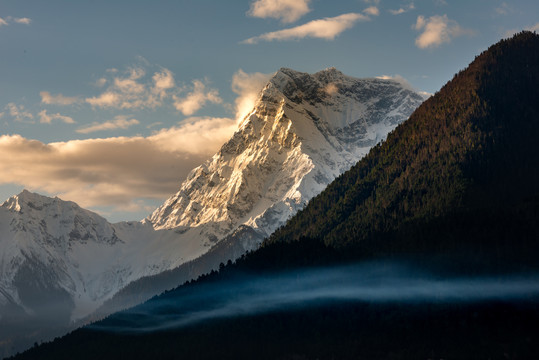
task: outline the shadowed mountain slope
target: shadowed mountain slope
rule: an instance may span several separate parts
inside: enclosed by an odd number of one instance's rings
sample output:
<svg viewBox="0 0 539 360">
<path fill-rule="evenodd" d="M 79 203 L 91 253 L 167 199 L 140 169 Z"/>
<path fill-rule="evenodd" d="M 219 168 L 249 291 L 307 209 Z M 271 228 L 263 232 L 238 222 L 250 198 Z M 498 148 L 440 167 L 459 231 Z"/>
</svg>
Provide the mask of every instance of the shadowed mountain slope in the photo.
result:
<svg viewBox="0 0 539 360">
<path fill-rule="evenodd" d="M 305 237 L 322 240 L 327 245 L 338 247 L 353 246 L 362 254 L 383 252 L 390 253 L 409 250 L 413 252 L 436 249 L 448 251 L 477 242 L 487 246 L 491 237 L 498 239 L 500 248 L 511 247 L 511 236 L 537 246 L 537 212 L 539 193 L 539 153 L 537 146 L 539 125 L 539 36 L 528 31 L 508 40 L 503 40 L 477 57 L 466 70 L 461 71 L 437 93 L 418 108 L 409 119 L 388 136 L 387 141 L 373 148 L 369 154 L 349 171 L 338 178 L 321 194 L 311 201 L 308 206 L 266 241 L 266 245 L 282 241 L 290 241 Z"/>
<path fill-rule="evenodd" d="M 283 227 L 277 230 L 258 250 L 208 276 L 164 294 L 140 306 L 119 314 L 53 342 L 32 349 L 16 359 L 51 358 L 223 358 L 298 359 L 493 358 L 535 358 L 539 356 L 537 256 L 539 252 L 539 152 L 535 143 L 539 135 L 539 35 L 525 31 L 490 47 L 429 100 L 349 171 L 340 176 Z M 344 270 L 335 276 L 318 276 L 337 269 L 337 264 L 365 259 L 378 260 L 375 272 L 363 267 L 357 273 Z M 420 301 L 406 301 L 402 292 L 388 302 L 387 295 L 402 288 L 408 292 L 407 280 L 422 297 Z M 403 279 L 401 268 L 393 266 L 397 259 L 417 267 Z M 506 297 L 499 286 L 506 284 L 517 295 Z M 329 290 L 343 284 L 339 295 L 327 296 Z M 362 296 L 352 296 L 357 286 L 364 286 Z M 369 298 L 382 288 L 385 297 Z M 314 270 L 314 279 L 303 276 Z M 455 282 L 463 286 L 445 288 Z"/>
</svg>

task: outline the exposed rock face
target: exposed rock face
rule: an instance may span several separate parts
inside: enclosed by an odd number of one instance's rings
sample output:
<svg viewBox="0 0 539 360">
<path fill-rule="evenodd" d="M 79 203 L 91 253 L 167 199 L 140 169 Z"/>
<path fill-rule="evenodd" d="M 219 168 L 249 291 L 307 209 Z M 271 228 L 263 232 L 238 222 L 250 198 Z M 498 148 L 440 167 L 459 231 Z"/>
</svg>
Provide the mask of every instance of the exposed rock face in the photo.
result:
<svg viewBox="0 0 539 360">
<path fill-rule="evenodd" d="M 203 241 L 210 243 L 231 234 L 241 225 L 252 227 L 263 237 L 271 233 L 335 178 L 354 164 L 399 123 L 406 119 L 423 100 L 421 96 L 392 80 L 370 79 L 359 79 L 346 76 L 333 68 L 311 75 L 284 68 L 277 72 L 262 91 L 253 111 L 247 116 L 236 133 L 211 160 L 193 170 L 178 192 L 151 215 L 148 220 L 157 229 L 184 227 L 203 227 Z"/>
<path fill-rule="evenodd" d="M 328 69 L 312 75 L 281 68 L 260 93 L 255 106 L 234 135 L 211 160 L 193 170 L 177 192 L 149 217 L 141 222 L 108 223 L 105 219 L 71 202 L 46 197 L 26 191 L 7 200 L 0 208 L 0 321 L 3 325 L 10 318 L 10 330 L 21 324 L 25 326 L 23 333 L 28 333 L 27 324 L 36 324 L 30 332 L 52 326 L 63 329 L 72 321 L 83 319 L 129 284 L 144 277 L 156 275 L 183 265 L 199 270 L 187 271 L 188 276 L 195 276 L 252 249 L 321 191 L 336 177 L 351 167 L 400 122 L 404 121 L 423 100 L 421 96 L 395 81 L 376 79 L 359 79 L 346 76 L 335 69 Z M 151 286 L 144 291 L 149 296 L 179 283 L 164 283 L 161 288 Z M 133 299 L 122 299 L 117 302 L 121 306 L 133 305 Z M 6 339 L 0 330 L 0 345 Z M 36 339 L 46 339 L 36 331 Z"/>
<path fill-rule="evenodd" d="M 111 224 L 95 213 L 82 209 L 75 203 L 46 197 L 26 191 L 7 200 L 0 208 L 0 310 L 10 304 L 29 314 L 38 312 L 40 297 L 62 298 L 64 312 L 72 319 L 84 317 L 129 283 L 141 277 L 157 274 L 199 257 L 225 238 L 227 245 L 221 249 L 233 249 L 235 255 L 254 247 L 321 191 L 337 176 L 349 168 L 401 121 L 405 120 L 422 101 L 420 96 L 397 82 L 389 80 L 351 78 L 332 68 L 311 75 L 287 69 L 280 69 L 262 90 L 254 108 L 240 125 L 238 130 L 213 158 L 192 171 L 179 190 L 148 218 L 141 223 L 134 222 Z M 220 249 L 225 262 L 230 254 Z"/>
</svg>

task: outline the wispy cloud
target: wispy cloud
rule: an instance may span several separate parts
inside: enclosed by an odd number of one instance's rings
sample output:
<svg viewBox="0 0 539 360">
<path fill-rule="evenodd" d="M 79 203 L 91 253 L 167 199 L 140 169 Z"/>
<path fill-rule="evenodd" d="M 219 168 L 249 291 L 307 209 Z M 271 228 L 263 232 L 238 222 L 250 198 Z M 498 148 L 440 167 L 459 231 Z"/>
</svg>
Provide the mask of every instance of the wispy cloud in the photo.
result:
<svg viewBox="0 0 539 360">
<path fill-rule="evenodd" d="M 127 71 L 121 73 L 116 69 L 106 70 L 111 75 L 110 79 L 103 77 L 98 80 L 96 86 L 103 87 L 109 84 L 101 94 L 86 98 L 85 102 L 96 108 L 132 109 L 139 110 L 148 108 L 152 109 L 171 103 L 179 111 L 188 116 L 192 115 L 208 103 L 222 103 L 217 89 L 208 89 L 204 81 L 194 79 L 192 87 L 177 85 L 173 74 L 169 69 L 161 68 L 149 76 L 143 66 L 130 66 Z"/>
<path fill-rule="evenodd" d="M 106 85 L 107 83 L 107 79 L 105 78 L 100 78 L 94 82 L 95 86 L 100 87 L 102 87 Z"/>
<path fill-rule="evenodd" d="M 100 107 L 120 107 L 121 102 L 121 98 L 116 92 L 108 91 L 103 93 L 96 97 L 86 98 L 86 102 L 93 106 Z"/>
<path fill-rule="evenodd" d="M 389 12 L 394 15 L 399 15 L 415 9 L 415 6 L 413 2 L 408 5 L 404 7 L 400 7 L 399 9 L 390 9 Z"/>
<path fill-rule="evenodd" d="M 452 38 L 473 33 L 471 30 L 464 29 L 455 21 L 448 18 L 447 15 L 439 16 L 438 15 L 432 16 L 426 19 L 424 16 L 420 15 L 413 26 L 414 29 L 422 33 L 416 38 L 415 42 L 416 46 L 422 49 L 433 47 L 437 47 L 444 43 L 449 43 Z"/>
<path fill-rule="evenodd" d="M 119 115 L 112 120 L 101 123 L 94 122 L 93 124 L 77 129 L 76 132 L 84 134 L 101 131 L 121 129 L 126 129 L 134 125 L 139 124 L 139 121 L 135 119 L 129 119 L 125 116 Z"/>
<path fill-rule="evenodd" d="M 16 23 L 28 25 L 30 24 L 32 20 L 30 18 L 24 17 L 22 18 L 13 18 L 13 21 Z"/>
<path fill-rule="evenodd" d="M 238 96 L 235 102 L 236 118 L 222 118 L 192 117 L 173 127 L 156 131 L 151 136 L 114 137 L 98 139 L 76 140 L 48 144 L 35 140 L 27 139 L 19 135 L 0 135 L 0 170 L 0 184 L 19 184 L 29 189 L 59 196 L 67 200 L 75 201 L 84 207 L 111 207 L 113 211 L 139 211 L 146 204 L 140 198 L 162 200 L 177 191 L 179 182 L 185 179 L 190 170 L 202 163 L 215 153 L 233 134 L 242 118 L 253 107 L 258 94 L 271 75 L 258 73 L 249 74 L 239 70 L 232 79 L 232 89 Z M 110 125 L 97 123 L 85 128 L 88 133 L 124 124 L 126 126 L 136 125 L 131 118 L 121 117 L 109 121 Z M 157 121 L 153 126 L 161 125 Z"/>
<path fill-rule="evenodd" d="M 115 68 L 107 69 L 105 75 L 90 82 L 94 90 L 99 91 L 95 95 L 83 97 L 79 96 L 66 96 L 62 94 L 52 94 L 48 91 L 40 91 L 41 103 L 52 105 L 62 105 L 85 104 L 91 106 L 95 110 L 103 109 L 110 110 L 126 110 L 137 111 L 150 109 L 154 110 L 160 107 L 174 108 L 187 116 L 193 115 L 208 103 L 221 104 L 222 100 L 217 89 L 208 87 L 208 79 L 196 79 L 191 81 L 192 85 L 178 84 L 172 71 L 166 68 L 153 66 L 148 61 L 141 57 L 137 57 L 137 63 L 128 67 L 122 71 Z"/>
<path fill-rule="evenodd" d="M 49 93 L 51 92 L 45 91 L 41 91 L 40 94 L 41 98 L 41 102 L 45 104 L 56 105 L 60 105 L 64 106 L 69 105 L 76 103 L 78 103 L 82 101 L 79 97 L 68 97 L 61 94 L 53 95 Z"/>
<path fill-rule="evenodd" d="M 5 108 L 14 119 L 16 121 L 22 122 L 26 122 L 28 121 L 32 122 L 32 119 L 34 119 L 34 115 L 30 112 L 25 109 L 23 105 L 17 105 L 14 103 L 8 103 L 5 107 Z"/>
<path fill-rule="evenodd" d="M 152 78 L 153 82 L 153 86 L 151 89 L 152 92 L 157 95 L 161 100 L 167 96 L 167 91 L 174 88 L 176 86 L 175 82 L 174 77 L 171 71 L 165 68 L 164 68 L 159 71 L 154 73 Z"/>
<path fill-rule="evenodd" d="M 258 0 L 251 3 L 249 11 L 247 13 L 249 16 L 261 18 L 271 18 L 280 19 L 284 23 L 291 23 L 296 21 L 311 10 L 309 7 L 310 0 Z"/>
<path fill-rule="evenodd" d="M 159 122 L 155 122 L 147 125 L 146 127 L 147 129 L 151 129 L 152 128 L 163 124 L 163 122 L 157 121 Z"/>
<path fill-rule="evenodd" d="M 74 124 L 75 122 L 71 117 L 59 114 L 60 113 L 52 114 L 47 114 L 47 110 L 43 110 L 38 113 L 38 115 L 40 119 L 40 123 L 51 124 L 53 120 L 58 120 L 68 124 Z"/>
<path fill-rule="evenodd" d="M 302 25 L 295 27 L 267 33 L 244 40 L 242 43 L 249 44 L 255 44 L 261 41 L 277 41 L 298 40 L 306 38 L 316 38 L 329 40 L 333 40 L 337 36 L 346 30 L 354 26 L 357 21 L 365 21 L 369 20 L 369 17 L 360 13 L 347 13 L 336 17 L 314 20 Z"/>
<path fill-rule="evenodd" d="M 19 24 L 29 25 L 32 21 L 31 19 L 26 17 L 21 18 L 11 17 L 13 16 L 9 16 L 5 18 L 0 18 L 0 27 L 3 26 L 7 26 L 11 23 L 13 22 Z"/>
<path fill-rule="evenodd" d="M 368 15 L 377 16 L 379 15 L 379 11 L 378 7 L 374 6 L 371 6 L 363 10 L 363 14 L 364 13 Z"/>
<path fill-rule="evenodd" d="M 394 75 L 384 75 L 378 76 L 375 78 L 386 80 L 392 80 L 399 83 L 402 86 L 407 89 L 418 93 L 425 99 L 426 99 L 434 94 L 427 92 L 418 90 L 411 85 L 409 81 L 402 76 L 398 74 Z"/>
<path fill-rule="evenodd" d="M 535 32 L 539 32 L 539 23 L 536 23 L 536 24 L 532 26 L 527 28 L 527 30 Z"/>
<path fill-rule="evenodd" d="M 142 198 L 162 200 L 177 190 L 179 181 L 185 179 L 189 171 L 200 164 L 217 151 L 219 147 L 230 137 L 236 128 L 236 121 L 232 119 L 214 119 L 195 118 L 182 125 L 162 130 L 148 137 L 119 137 L 100 139 L 76 140 L 46 144 L 39 141 L 24 138 L 19 135 L 0 135 L 0 171 L 4 174 L 0 179 L 0 183 L 5 184 L 13 183 L 22 185 L 30 189 L 60 196 L 65 199 L 75 201 L 84 207 L 111 206 L 118 210 L 127 211 L 138 211 L 142 205 L 136 200 Z"/>
<path fill-rule="evenodd" d="M 206 85 L 200 80 L 194 80 L 193 83 L 193 90 L 184 97 L 174 96 L 174 105 L 176 109 L 185 115 L 189 116 L 195 113 L 199 110 L 208 102 L 218 104 L 222 102 L 222 100 L 219 95 L 219 92 L 215 89 L 206 89 Z"/>
<path fill-rule="evenodd" d="M 108 72 L 114 76 L 109 80 L 103 77 L 98 80 L 97 85 L 101 87 L 110 84 L 105 91 L 96 96 L 86 98 L 85 101 L 92 106 L 102 108 L 133 109 L 154 108 L 162 104 L 163 99 L 171 95 L 167 92 L 175 87 L 174 77 L 171 71 L 167 69 L 162 69 L 154 73 L 150 80 L 145 79 L 146 74 L 146 70 L 140 66 L 133 66 L 128 68 L 126 72 L 119 75 L 116 69 Z"/>
<path fill-rule="evenodd" d="M 263 87 L 269 80 L 273 74 L 268 74 L 256 72 L 254 73 L 247 73 L 240 69 L 233 75 L 232 82 L 232 89 L 238 96 L 235 101 L 236 117 L 240 123 L 249 113 L 253 108 L 260 92 Z"/>
<path fill-rule="evenodd" d="M 506 3 L 507 2 L 502 2 L 499 6 L 494 9 L 494 10 L 497 15 L 506 15 L 510 13 L 514 12 L 513 8 Z"/>
<path fill-rule="evenodd" d="M 520 29 L 513 29 L 506 31 L 504 35 L 504 38 L 508 38 L 511 37 L 521 31 Z M 534 25 L 529 26 L 523 29 L 525 30 L 539 33 L 539 22 Z"/>
<path fill-rule="evenodd" d="M 376 76 L 377 79 L 388 80 L 392 80 L 399 83 L 400 84 L 407 89 L 415 91 L 415 90 L 407 80 L 402 76 L 398 74 L 394 75 L 384 75 Z"/>
</svg>

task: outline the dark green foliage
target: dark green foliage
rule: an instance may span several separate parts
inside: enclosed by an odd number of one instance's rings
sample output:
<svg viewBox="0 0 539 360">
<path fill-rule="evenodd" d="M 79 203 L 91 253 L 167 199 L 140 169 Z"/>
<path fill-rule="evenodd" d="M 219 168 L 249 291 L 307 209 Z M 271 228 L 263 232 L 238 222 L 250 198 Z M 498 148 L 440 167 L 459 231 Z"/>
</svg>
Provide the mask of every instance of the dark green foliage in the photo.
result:
<svg viewBox="0 0 539 360">
<path fill-rule="evenodd" d="M 484 216 L 483 211 L 506 211 L 506 207 L 519 206 L 523 199 L 539 195 L 539 152 L 536 145 L 539 134 L 539 36 L 525 31 L 509 40 L 503 40 L 476 58 L 466 70 L 460 72 L 436 94 L 419 107 L 408 120 L 392 132 L 384 143 L 377 146 L 362 160 L 349 171 L 338 178 L 285 226 L 274 233 L 265 244 L 297 240 L 303 237 L 322 239 L 327 245 L 338 247 L 359 246 L 365 251 L 364 241 L 376 246 L 383 237 L 449 216 Z"/>
<path fill-rule="evenodd" d="M 523 32 L 490 48 L 415 111 L 413 115 L 349 171 L 341 176 L 263 244 L 262 248 L 195 281 L 163 295 L 178 298 L 210 282 L 241 280 L 242 274 L 256 274 L 308 266 L 378 258 L 405 257 L 432 270 L 441 263 L 443 271 L 464 274 L 498 271 L 538 269 L 539 247 L 539 104 L 539 35 Z M 433 303 L 411 304 L 336 303 L 331 305 L 274 311 L 265 314 L 210 321 L 185 328 L 134 336 L 79 330 L 57 341 L 31 349 L 16 359 L 140 359 L 209 359 L 220 358 L 243 359 L 415 359 L 439 358 L 456 359 L 539 359 L 539 301 L 532 297 L 529 301 L 464 304 Z"/>
<path fill-rule="evenodd" d="M 187 328 L 141 335 L 121 335 L 81 329 L 62 339 L 30 349 L 16 359 L 90 359 L 319 359 L 535 359 L 539 357 L 539 311 L 537 304 L 529 303 L 519 305 L 503 303 L 467 305 L 459 304 L 421 304 L 413 305 L 340 303 L 334 306 L 315 307 L 296 311 L 280 311 L 263 315 L 217 320 Z"/>
</svg>

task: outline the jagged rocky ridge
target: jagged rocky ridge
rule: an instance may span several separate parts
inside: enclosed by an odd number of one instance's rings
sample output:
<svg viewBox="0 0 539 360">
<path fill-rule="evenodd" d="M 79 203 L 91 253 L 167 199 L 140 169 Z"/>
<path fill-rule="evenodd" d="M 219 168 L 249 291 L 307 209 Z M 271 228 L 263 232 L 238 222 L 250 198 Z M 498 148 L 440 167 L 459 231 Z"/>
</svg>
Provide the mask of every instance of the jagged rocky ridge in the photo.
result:
<svg viewBox="0 0 539 360">
<path fill-rule="evenodd" d="M 335 178 L 355 163 L 400 122 L 404 121 L 424 99 L 416 93 L 397 81 L 377 79 L 359 79 L 347 76 L 332 68 L 311 75 L 281 68 L 262 90 L 253 109 L 240 125 L 238 130 L 213 158 L 192 171 L 179 190 L 149 217 L 141 222 L 108 223 L 105 219 L 70 202 L 45 197 L 25 191 L 7 200 L 0 208 L 0 322 L 23 319 L 27 324 L 38 319 L 60 326 L 86 317 L 125 286 L 143 277 L 156 275 L 184 264 L 203 271 L 255 247 Z M 163 289 L 151 288 L 144 295 L 149 297 Z M 199 276 L 197 272 L 188 272 L 189 276 Z M 49 308 L 50 304 L 60 304 L 54 309 Z"/>
<path fill-rule="evenodd" d="M 337 176 L 347 170 L 368 152 L 370 148 L 386 136 L 397 124 L 406 119 L 423 100 L 419 95 L 394 81 L 377 79 L 358 79 L 346 76 L 333 68 L 310 75 L 283 68 L 278 71 L 262 91 L 253 111 L 247 116 L 236 133 L 211 160 L 193 170 L 178 192 L 151 215 L 148 220 L 156 229 L 204 227 L 201 233 L 208 242 L 220 240 L 243 225 L 253 228 L 262 238 L 269 235 Z"/>
</svg>

